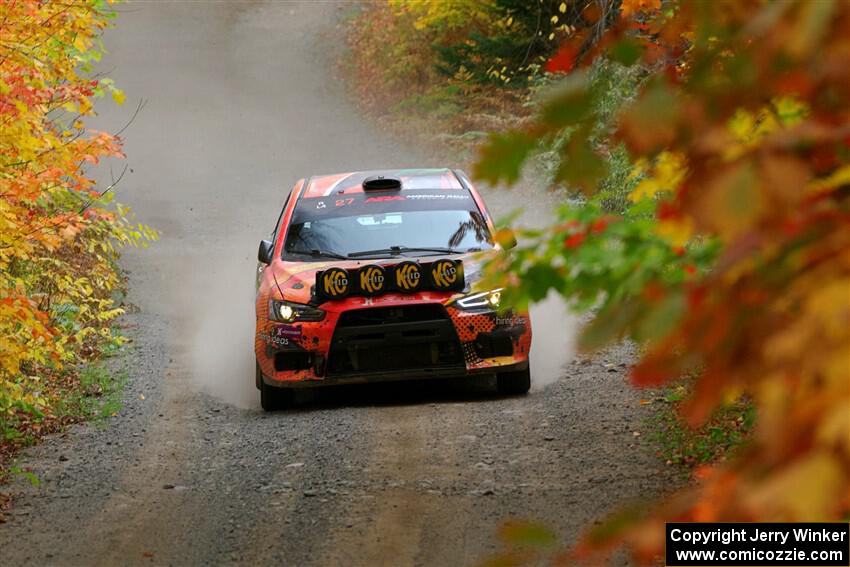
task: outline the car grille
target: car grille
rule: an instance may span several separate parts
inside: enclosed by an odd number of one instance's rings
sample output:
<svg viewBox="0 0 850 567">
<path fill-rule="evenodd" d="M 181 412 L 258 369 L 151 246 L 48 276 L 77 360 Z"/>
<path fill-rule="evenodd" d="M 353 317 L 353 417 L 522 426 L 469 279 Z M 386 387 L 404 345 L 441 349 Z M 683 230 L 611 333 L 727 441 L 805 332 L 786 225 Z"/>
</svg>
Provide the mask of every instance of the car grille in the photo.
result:
<svg viewBox="0 0 850 567">
<path fill-rule="evenodd" d="M 449 320 L 447 313 L 442 305 L 434 304 L 423 304 L 421 305 L 409 305 L 351 310 L 342 313 L 337 324 L 337 328 L 344 327 L 357 327 L 369 325 L 378 325 L 398 323 L 413 323 L 426 321 Z"/>
<path fill-rule="evenodd" d="M 455 367 L 465 369 L 460 343 L 453 325 L 442 305 L 426 304 L 353 310 L 341 314 L 334 333 L 327 363 L 327 373 L 329 377 L 353 374 L 416 370 L 441 369 Z"/>
</svg>

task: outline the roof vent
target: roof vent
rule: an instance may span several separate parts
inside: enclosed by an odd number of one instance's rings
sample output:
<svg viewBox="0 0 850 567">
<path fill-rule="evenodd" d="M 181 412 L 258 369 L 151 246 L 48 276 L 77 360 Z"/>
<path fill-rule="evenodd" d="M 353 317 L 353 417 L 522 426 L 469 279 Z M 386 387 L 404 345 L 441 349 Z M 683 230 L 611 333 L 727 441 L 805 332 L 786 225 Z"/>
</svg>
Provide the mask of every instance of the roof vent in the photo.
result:
<svg viewBox="0 0 850 567">
<path fill-rule="evenodd" d="M 372 176 L 365 179 L 362 184 L 363 189 L 368 191 L 371 190 L 400 190 L 402 186 L 400 179 L 393 177 L 388 177 L 380 175 Z"/>
</svg>

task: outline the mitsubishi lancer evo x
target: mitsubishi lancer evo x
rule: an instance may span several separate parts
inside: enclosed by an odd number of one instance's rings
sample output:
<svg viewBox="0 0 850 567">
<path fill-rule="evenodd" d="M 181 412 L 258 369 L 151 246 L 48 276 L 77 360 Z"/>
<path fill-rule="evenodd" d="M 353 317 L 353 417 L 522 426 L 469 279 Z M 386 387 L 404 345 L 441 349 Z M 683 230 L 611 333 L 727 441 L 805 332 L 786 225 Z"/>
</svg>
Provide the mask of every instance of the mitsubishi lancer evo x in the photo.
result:
<svg viewBox="0 0 850 567">
<path fill-rule="evenodd" d="M 530 388 L 529 352 L 531 343 L 529 314 L 499 310 L 500 290 L 479 290 L 475 286 L 482 260 L 494 249 L 493 224 L 481 197 L 463 172 L 443 168 L 360 172 L 318 176 L 298 181 L 284 204 L 272 237 L 260 243 L 255 339 L 256 383 L 264 410 L 278 409 L 292 401 L 294 388 L 377 381 L 495 375 L 500 393 L 525 394 Z"/>
</svg>

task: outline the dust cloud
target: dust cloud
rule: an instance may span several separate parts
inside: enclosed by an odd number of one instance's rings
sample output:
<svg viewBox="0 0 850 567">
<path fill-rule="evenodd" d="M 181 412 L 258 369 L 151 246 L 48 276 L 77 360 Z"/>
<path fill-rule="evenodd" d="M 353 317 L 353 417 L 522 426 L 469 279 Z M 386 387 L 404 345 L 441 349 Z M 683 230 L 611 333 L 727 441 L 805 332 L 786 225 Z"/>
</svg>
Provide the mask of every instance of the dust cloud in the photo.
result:
<svg viewBox="0 0 850 567">
<path fill-rule="evenodd" d="M 581 317 L 570 311 L 565 300 L 555 292 L 551 290 L 545 299 L 531 306 L 530 313 L 533 337 L 530 355 L 532 390 L 539 391 L 554 383 L 564 375 L 564 366 L 575 357 L 576 343 Z M 522 214 L 512 223 L 515 228 L 539 229 L 549 225 L 556 219 L 554 213 L 562 203 L 563 196 L 551 191 L 541 191 L 539 179 L 533 175 L 525 175 L 513 189 L 486 190 L 486 199 L 496 217 L 501 218 L 519 209 Z"/>
<path fill-rule="evenodd" d="M 563 298 L 551 289 L 548 296 L 542 301 L 531 306 L 530 313 L 533 334 L 530 358 L 532 385 L 532 390 L 539 391 L 554 383 L 564 375 L 564 366 L 573 359 L 580 321 L 580 317 L 571 312 Z"/>
<path fill-rule="evenodd" d="M 254 337 L 255 325 L 254 290 L 254 276 L 256 272 L 256 260 L 246 254 L 246 250 L 252 250 L 255 245 L 238 250 L 218 250 L 217 261 L 200 272 L 196 270 L 195 274 L 203 273 L 203 281 L 192 287 L 197 293 L 186 300 L 190 309 L 184 309 L 183 313 L 193 313 L 190 354 L 192 380 L 203 391 L 228 403 L 244 408 L 259 408 L 259 398 L 255 385 Z"/>
</svg>

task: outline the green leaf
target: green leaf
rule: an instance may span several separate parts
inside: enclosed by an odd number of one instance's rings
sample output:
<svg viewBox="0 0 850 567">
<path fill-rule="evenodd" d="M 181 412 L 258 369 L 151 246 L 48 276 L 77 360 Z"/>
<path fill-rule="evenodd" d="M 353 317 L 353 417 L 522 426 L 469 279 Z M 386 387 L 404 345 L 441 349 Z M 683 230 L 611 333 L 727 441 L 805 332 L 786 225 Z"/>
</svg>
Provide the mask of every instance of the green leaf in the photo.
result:
<svg viewBox="0 0 850 567">
<path fill-rule="evenodd" d="M 561 128 L 584 121 L 591 115 L 593 108 L 593 99 L 589 89 L 589 81 L 586 73 L 582 71 L 572 73 L 555 88 L 552 95 L 546 100 L 541 109 L 541 121 L 544 126 L 554 129 Z"/>
<path fill-rule="evenodd" d="M 635 300 L 621 302 L 613 306 L 603 309 L 585 329 L 579 338 L 579 346 L 581 350 L 592 351 L 612 343 L 622 338 L 630 324 L 635 320 L 640 308 Z"/>
<path fill-rule="evenodd" d="M 610 53 L 612 59 L 626 66 L 630 66 L 637 62 L 641 56 L 641 47 L 634 39 L 626 37 L 622 39 L 612 46 Z"/>
<path fill-rule="evenodd" d="M 584 135 L 578 135 L 564 148 L 564 155 L 556 174 L 556 179 L 570 185 L 576 185 L 588 194 L 596 188 L 596 184 L 606 172 L 606 164 L 602 159 L 589 145 Z"/>
<path fill-rule="evenodd" d="M 524 275 L 524 284 L 532 301 L 539 301 L 545 298 L 550 289 L 559 285 L 563 279 L 560 275 L 551 265 L 539 263 L 531 266 Z"/>
<path fill-rule="evenodd" d="M 685 310 L 686 304 L 683 292 L 673 292 L 662 299 L 658 304 L 653 306 L 641 320 L 635 332 L 635 337 L 641 341 L 650 341 L 659 339 L 664 337 L 675 328 Z"/>
<path fill-rule="evenodd" d="M 522 166 L 526 158 L 536 145 L 536 140 L 526 133 L 518 130 L 504 134 L 491 134 L 488 141 L 481 150 L 480 158 L 474 168 L 474 177 L 495 185 L 503 181 L 509 185 L 515 183 L 521 172 Z"/>
</svg>

